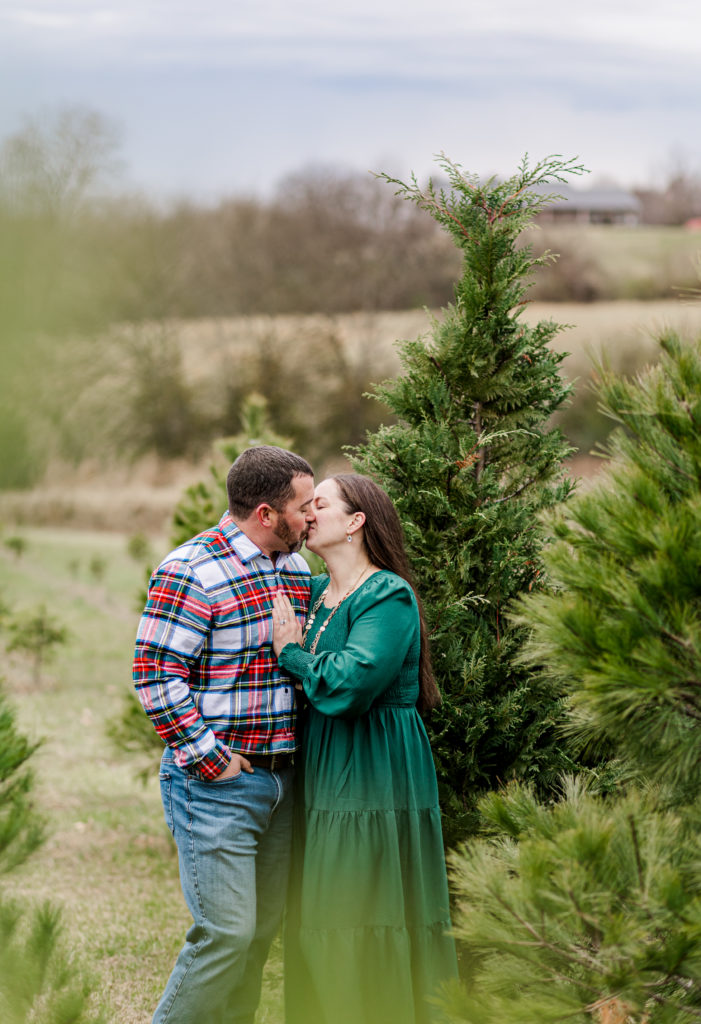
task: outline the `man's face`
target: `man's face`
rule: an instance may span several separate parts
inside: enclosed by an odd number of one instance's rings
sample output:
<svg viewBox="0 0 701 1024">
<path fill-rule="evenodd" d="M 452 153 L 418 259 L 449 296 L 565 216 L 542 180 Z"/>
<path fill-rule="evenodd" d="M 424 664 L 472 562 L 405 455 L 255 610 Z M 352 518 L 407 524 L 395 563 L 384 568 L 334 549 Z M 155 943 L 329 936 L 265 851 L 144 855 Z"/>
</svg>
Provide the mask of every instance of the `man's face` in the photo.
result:
<svg viewBox="0 0 701 1024">
<path fill-rule="evenodd" d="M 300 549 L 307 535 L 307 518 L 314 496 L 314 481 L 312 476 L 306 475 L 298 475 L 293 478 L 294 493 L 285 506 L 283 512 L 274 512 L 277 519 L 272 540 L 273 544 L 280 543 L 276 550 L 286 552 L 294 552 Z"/>
</svg>

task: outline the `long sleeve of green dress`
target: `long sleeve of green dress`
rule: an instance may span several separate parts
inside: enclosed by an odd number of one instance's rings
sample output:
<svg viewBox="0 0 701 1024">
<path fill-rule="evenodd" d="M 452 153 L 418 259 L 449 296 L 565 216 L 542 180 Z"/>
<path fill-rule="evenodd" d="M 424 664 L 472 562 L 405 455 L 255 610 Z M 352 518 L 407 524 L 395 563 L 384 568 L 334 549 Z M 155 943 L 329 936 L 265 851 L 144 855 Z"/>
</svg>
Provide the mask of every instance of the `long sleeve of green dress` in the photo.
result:
<svg viewBox="0 0 701 1024">
<path fill-rule="evenodd" d="M 349 614 L 349 631 L 345 645 L 341 651 L 322 651 L 313 655 L 296 644 L 288 644 L 281 653 L 279 660 L 284 669 L 301 680 L 304 692 L 311 705 L 322 714 L 335 717 L 356 717 L 364 714 L 398 676 L 411 646 L 418 641 L 416 602 L 412 590 L 404 580 L 387 573 L 381 573 L 376 580 L 371 578 L 372 586 L 366 586 L 353 602 Z"/>
</svg>

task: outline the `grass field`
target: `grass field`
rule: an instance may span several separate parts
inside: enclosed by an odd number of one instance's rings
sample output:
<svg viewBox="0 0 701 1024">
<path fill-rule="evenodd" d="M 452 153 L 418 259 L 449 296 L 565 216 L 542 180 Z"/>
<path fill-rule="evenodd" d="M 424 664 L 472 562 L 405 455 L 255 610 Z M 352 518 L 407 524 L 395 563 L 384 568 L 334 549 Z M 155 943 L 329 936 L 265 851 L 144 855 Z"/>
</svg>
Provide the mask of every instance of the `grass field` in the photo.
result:
<svg viewBox="0 0 701 1024">
<path fill-rule="evenodd" d="M 128 558 L 125 535 L 53 530 L 22 530 L 28 546 L 20 558 L 0 546 L 0 575 L 3 598 L 15 613 L 42 603 L 70 630 L 71 639 L 46 669 L 39 690 L 32 683 L 28 664 L 16 654 L 5 658 L 5 688 L 17 711 L 21 731 L 44 742 L 34 757 L 36 805 L 48 821 L 48 840 L 9 880 L 13 895 L 35 901 L 52 900 L 64 908 L 65 941 L 96 980 L 97 999 L 105 1002 L 109 1024 L 148 1024 L 190 920 L 181 897 L 174 846 L 163 820 L 157 782 L 157 765 L 146 785 L 136 777 L 142 763 L 116 751 L 106 734 L 107 725 L 120 713 L 124 694 L 130 690 L 133 642 L 138 615 L 135 597 L 143 583 L 143 569 Z M 282 1024 L 281 957 L 277 947 L 268 965 L 258 1024 Z"/>
<path fill-rule="evenodd" d="M 590 301 L 638 299 L 648 301 L 679 294 L 679 289 L 699 287 L 700 234 L 680 227 L 642 225 L 638 226 L 556 225 L 544 223 L 541 229 L 527 235 L 537 252 L 546 249 L 559 255 L 558 262 L 539 269 L 534 280 L 534 296 L 551 300 L 586 299 Z"/>
</svg>

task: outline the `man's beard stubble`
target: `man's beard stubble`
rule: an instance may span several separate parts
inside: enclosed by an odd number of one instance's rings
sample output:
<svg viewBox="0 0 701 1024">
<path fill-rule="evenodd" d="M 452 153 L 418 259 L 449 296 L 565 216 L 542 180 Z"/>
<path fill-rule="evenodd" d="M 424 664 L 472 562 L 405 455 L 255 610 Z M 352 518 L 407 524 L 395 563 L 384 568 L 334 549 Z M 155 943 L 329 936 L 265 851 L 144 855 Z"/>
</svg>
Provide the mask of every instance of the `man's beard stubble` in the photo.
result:
<svg viewBox="0 0 701 1024">
<path fill-rule="evenodd" d="M 277 531 L 278 536 L 287 546 L 287 553 L 293 553 L 299 551 L 307 536 L 307 529 L 303 530 L 300 534 L 295 534 L 284 519 L 281 519 L 278 524 Z"/>
</svg>

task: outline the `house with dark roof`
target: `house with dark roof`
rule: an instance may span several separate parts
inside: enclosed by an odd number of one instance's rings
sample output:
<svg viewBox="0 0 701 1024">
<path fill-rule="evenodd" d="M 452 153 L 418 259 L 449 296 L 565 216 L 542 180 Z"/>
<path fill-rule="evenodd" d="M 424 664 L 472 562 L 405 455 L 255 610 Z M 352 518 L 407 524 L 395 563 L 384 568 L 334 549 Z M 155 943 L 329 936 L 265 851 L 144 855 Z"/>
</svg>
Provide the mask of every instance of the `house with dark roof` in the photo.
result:
<svg viewBox="0 0 701 1024">
<path fill-rule="evenodd" d="M 577 189 L 567 184 L 555 183 L 539 191 L 559 195 L 538 216 L 538 221 L 543 224 L 586 224 L 635 225 L 640 224 L 641 210 L 640 201 L 632 193 L 616 188 Z"/>
</svg>

